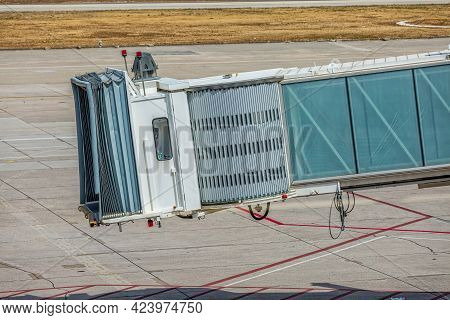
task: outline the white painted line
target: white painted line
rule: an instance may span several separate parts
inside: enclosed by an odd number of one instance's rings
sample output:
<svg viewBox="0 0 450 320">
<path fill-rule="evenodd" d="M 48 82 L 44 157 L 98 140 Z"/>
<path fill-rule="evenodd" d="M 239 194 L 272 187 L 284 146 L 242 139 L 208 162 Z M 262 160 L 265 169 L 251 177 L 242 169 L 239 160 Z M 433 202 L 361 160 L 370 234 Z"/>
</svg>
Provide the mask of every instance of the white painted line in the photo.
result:
<svg viewBox="0 0 450 320">
<path fill-rule="evenodd" d="M 258 275 L 241 280 L 226 285 L 223 287 L 227 287 L 230 286 L 244 282 L 257 278 L 276 272 L 280 271 L 309 262 L 313 261 L 344 251 L 354 248 L 367 243 L 379 240 L 386 237 L 387 236 L 381 236 L 373 239 L 367 240 L 348 247 L 344 248 L 325 254 L 312 258 L 292 264 L 287 266 L 269 271 Z"/>
</svg>

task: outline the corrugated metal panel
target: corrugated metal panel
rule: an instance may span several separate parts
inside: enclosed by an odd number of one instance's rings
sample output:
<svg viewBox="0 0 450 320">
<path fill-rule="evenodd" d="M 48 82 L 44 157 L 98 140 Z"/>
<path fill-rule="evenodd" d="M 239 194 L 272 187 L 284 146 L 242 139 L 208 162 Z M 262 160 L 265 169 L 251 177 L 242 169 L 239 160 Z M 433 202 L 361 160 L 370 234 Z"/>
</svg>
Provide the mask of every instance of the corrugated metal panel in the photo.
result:
<svg viewBox="0 0 450 320">
<path fill-rule="evenodd" d="M 236 202 L 240 200 L 244 200 L 276 195 L 287 191 L 289 187 L 289 178 L 286 155 L 284 145 L 285 140 L 281 116 L 281 107 L 279 85 L 275 83 L 258 84 L 220 89 L 204 89 L 187 93 L 188 97 L 197 164 L 202 203 L 207 204 Z"/>
<path fill-rule="evenodd" d="M 85 203 L 92 199 L 98 198 L 99 209 L 96 218 L 99 222 L 103 219 L 123 216 L 129 214 L 141 213 L 141 206 L 136 164 L 134 153 L 127 94 L 126 82 L 122 73 L 114 71 L 98 75 L 94 73 L 81 76 L 72 80 L 75 96 L 75 101 L 77 116 L 77 129 L 81 148 L 80 167 L 80 180 L 84 180 L 80 185 L 80 193 L 85 194 Z M 94 191 L 95 197 L 91 196 Z M 98 186 L 95 184 L 98 179 Z"/>
</svg>

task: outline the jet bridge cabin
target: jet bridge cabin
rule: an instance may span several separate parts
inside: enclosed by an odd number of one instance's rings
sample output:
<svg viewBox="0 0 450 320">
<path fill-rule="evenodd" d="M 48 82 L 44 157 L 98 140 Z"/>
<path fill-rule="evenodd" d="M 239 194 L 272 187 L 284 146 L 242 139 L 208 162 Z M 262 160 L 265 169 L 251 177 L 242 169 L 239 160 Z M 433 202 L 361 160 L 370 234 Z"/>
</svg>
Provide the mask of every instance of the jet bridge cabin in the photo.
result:
<svg viewBox="0 0 450 320">
<path fill-rule="evenodd" d="M 179 80 L 157 77 L 146 69 L 145 77 L 138 68 L 142 54 L 134 65 L 135 77 L 130 79 L 127 72 L 109 69 L 100 74 L 92 73 L 72 78 L 77 124 L 80 178 L 80 206 L 93 225 L 119 223 L 137 219 L 157 220 L 174 215 L 199 214 L 241 204 L 255 205 L 294 197 L 400 184 L 450 181 L 450 50 L 439 52 L 305 68 L 275 69 L 197 79 Z"/>
</svg>

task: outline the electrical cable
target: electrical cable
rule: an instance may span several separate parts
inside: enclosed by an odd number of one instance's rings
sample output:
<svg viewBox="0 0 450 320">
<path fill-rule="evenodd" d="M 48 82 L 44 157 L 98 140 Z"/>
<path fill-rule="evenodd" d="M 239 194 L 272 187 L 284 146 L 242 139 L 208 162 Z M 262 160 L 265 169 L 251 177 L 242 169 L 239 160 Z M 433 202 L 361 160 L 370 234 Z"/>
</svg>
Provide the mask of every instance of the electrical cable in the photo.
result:
<svg viewBox="0 0 450 320">
<path fill-rule="evenodd" d="M 341 234 L 345 229 L 345 219 L 349 213 L 350 213 L 354 210 L 356 202 L 355 196 L 353 192 L 346 192 L 347 196 L 347 203 L 345 206 L 343 200 L 341 191 L 337 191 L 334 196 L 332 202 L 330 206 L 329 215 L 329 221 L 328 225 L 329 229 L 329 233 L 332 239 L 338 239 Z M 339 217 L 340 223 L 339 232 L 336 237 L 332 234 L 332 224 L 331 222 L 333 207 L 339 212 Z"/>
<path fill-rule="evenodd" d="M 356 202 L 355 197 L 355 196 L 354 192 L 346 192 L 347 196 L 347 202 L 348 200 L 347 206 L 345 212 L 346 210 L 346 215 L 350 213 L 354 210 Z M 352 201 L 350 200 L 350 196 L 351 194 Z M 352 205 L 349 204 L 352 203 Z"/>
</svg>

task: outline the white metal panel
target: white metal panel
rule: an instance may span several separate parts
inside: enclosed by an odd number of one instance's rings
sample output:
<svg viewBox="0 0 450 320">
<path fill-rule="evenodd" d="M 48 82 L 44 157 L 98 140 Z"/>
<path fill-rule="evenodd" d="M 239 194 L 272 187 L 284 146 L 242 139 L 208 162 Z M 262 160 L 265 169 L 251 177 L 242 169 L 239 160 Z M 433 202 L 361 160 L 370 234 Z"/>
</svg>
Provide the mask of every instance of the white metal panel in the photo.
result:
<svg viewBox="0 0 450 320">
<path fill-rule="evenodd" d="M 178 206 L 176 196 L 175 181 L 174 183 L 173 172 L 175 168 L 174 160 L 160 161 L 156 159 L 155 145 L 152 124 L 153 119 L 161 117 L 168 117 L 166 99 L 165 95 L 158 94 L 148 97 L 143 97 L 133 100 L 131 110 L 133 131 L 135 142 L 135 150 L 137 161 L 138 174 L 140 178 L 142 198 L 142 205 L 144 213 L 173 211 Z"/>
<path fill-rule="evenodd" d="M 192 79 L 186 80 L 191 88 L 197 87 L 212 86 L 217 86 L 231 84 L 235 84 L 245 82 L 257 81 L 266 80 L 270 80 L 275 78 L 282 77 L 286 69 L 272 69 L 264 70 L 249 72 L 238 73 L 221 76 L 210 77 L 197 79 Z"/>
<path fill-rule="evenodd" d="M 181 189 L 181 194 L 183 195 L 184 207 L 185 210 L 196 210 L 201 208 L 199 185 L 198 184 L 197 170 L 192 133 L 190 122 L 189 108 L 185 92 L 176 92 L 169 95 L 171 103 L 176 135 L 175 137 L 174 150 L 176 147 L 178 155 L 177 157 L 179 165 L 179 173 Z"/>
</svg>

